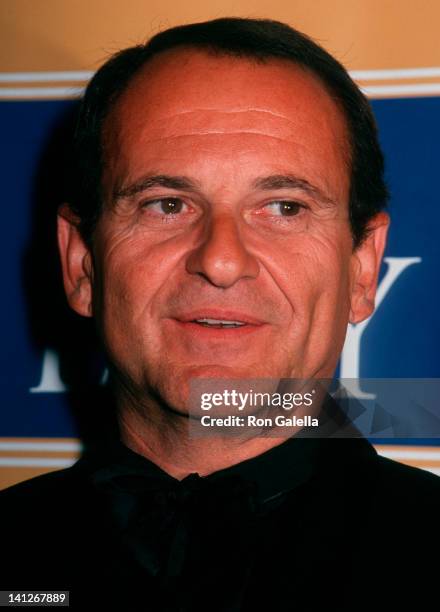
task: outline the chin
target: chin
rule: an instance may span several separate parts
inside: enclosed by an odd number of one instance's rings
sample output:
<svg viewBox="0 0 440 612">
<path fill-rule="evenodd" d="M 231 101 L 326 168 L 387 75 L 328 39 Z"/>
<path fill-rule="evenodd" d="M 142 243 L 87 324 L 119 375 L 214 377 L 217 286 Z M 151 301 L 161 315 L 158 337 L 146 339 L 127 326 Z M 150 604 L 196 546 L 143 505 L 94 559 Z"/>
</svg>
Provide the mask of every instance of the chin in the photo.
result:
<svg viewBox="0 0 440 612">
<path fill-rule="evenodd" d="M 250 368 L 246 369 L 237 367 L 210 364 L 208 365 L 199 365 L 189 366 L 181 369 L 174 367 L 174 374 L 166 377 L 161 377 L 153 386 L 156 394 L 167 408 L 178 414 L 186 416 L 198 410 L 197 406 L 192 405 L 194 398 L 193 392 L 204 391 L 209 385 L 208 381 L 237 380 L 237 379 L 246 381 L 253 378 L 263 377 L 264 373 L 252 373 Z M 231 385 L 223 385 L 220 381 L 216 387 L 222 389 Z M 147 388 L 152 386 L 146 384 Z"/>
<path fill-rule="evenodd" d="M 199 365 L 191 367 L 185 372 L 185 377 L 187 381 L 199 378 L 220 378 L 229 379 L 250 378 L 262 375 L 255 371 L 255 368 L 245 368 L 237 366 L 233 366 L 213 364 L 209 364 L 207 365 Z"/>
</svg>

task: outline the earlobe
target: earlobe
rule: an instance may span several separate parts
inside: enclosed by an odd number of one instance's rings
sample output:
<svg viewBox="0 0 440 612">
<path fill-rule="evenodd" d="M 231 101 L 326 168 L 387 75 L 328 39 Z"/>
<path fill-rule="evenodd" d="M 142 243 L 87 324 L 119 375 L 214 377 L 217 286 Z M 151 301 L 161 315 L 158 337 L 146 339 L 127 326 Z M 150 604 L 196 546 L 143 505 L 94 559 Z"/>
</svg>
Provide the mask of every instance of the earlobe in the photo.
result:
<svg viewBox="0 0 440 612">
<path fill-rule="evenodd" d="M 351 270 L 351 306 L 349 319 L 350 323 L 358 323 L 366 319 L 373 313 L 375 305 L 375 298 L 379 273 L 384 250 L 386 245 L 386 240 L 390 220 L 388 213 L 382 212 L 376 215 L 370 222 L 368 226 L 368 235 L 359 247 L 352 253 Z"/>
<path fill-rule="evenodd" d="M 92 306 L 93 263 L 90 250 L 84 241 L 79 230 L 79 219 L 71 210 L 68 204 L 64 204 L 59 208 L 57 223 L 58 243 L 62 267 L 64 287 L 69 304 L 74 311 L 83 316 L 92 317 Z"/>
</svg>

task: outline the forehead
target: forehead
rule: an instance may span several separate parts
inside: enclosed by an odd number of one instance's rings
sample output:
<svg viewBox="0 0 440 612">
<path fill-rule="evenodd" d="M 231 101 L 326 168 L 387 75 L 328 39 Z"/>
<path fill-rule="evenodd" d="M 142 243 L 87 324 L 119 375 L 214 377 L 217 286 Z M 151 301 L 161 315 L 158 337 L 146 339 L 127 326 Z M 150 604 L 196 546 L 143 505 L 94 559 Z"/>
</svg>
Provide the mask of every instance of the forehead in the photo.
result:
<svg viewBox="0 0 440 612">
<path fill-rule="evenodd" d="M 108 166 L 115 174 L 128 172 L 128 166 L 132 175 L 144 163 L 149 151 L 160 158 L 170 144 L 180 161 L 194 144 L 202 142 L 212 155 L 221 154 L 229 148 L 236 154 L 266 150 L 266 155 L 280 158 L 284 146 L 287 157 L 297 154 L 298 159 L 305 158 L 311 172 L 314 160 L 318 174 L 324 166 L 335 165 L 346 174 L 348 141 L 346 124 L 343 114 L 319 79 L 304 69 L 286 60 L 269 60 L 261 63 L 250 59 L 211 54 L 196 49 L 179 49 L 161 53 L 150 61 L 136 74 L 107 117 L 104 128 L 104 141 Z M 269 144 L 265 149 L 262 138 Z"/>
</svg>

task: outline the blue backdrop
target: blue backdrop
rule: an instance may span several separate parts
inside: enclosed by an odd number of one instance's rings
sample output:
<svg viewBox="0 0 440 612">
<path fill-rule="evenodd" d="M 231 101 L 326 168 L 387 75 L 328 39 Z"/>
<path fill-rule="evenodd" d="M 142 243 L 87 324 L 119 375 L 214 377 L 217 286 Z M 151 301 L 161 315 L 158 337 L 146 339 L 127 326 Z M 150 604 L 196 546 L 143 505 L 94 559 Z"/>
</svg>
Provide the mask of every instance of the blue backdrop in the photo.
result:
<svg viewBox="0 0 440 612">
<path fill-rule="evenodd" d="M 76 101 L 10 101 L 0 103 L 2 194 L 2 235 L 0 253 L 3 268 L 0 310 L 2 325 L 2 342 L 0 356 L 1 414 L 0 437 L 75 437 L 82 434 L 81 422 L 89 417 L 94 405 L 75 407 L 75 397 L 93 381 L 99 381 L 105 368 L 95 344 L 92 324 L 69 312 L 62 292 L 55 243 L 55 209 L 62 195 L 61 167 L 64 161 L 66 141 L 70 132 Z M 440 97 L 423 98 L 378 100 L 373 102 L 387 164 L 387 175 L 392 197 L 390 208 L 392 222 L 386 256 L 394 258 L 416 257 L 421 259 L 404 269 L 392 285 L 364 332 L 360 345 L 359 377 L 440 377 L 440 365 L 437 350 L 440 338 L 439 297 L 438 279 L 440 210 L 438 194 L 438 182 L 440 151 Z"/>
</svg>

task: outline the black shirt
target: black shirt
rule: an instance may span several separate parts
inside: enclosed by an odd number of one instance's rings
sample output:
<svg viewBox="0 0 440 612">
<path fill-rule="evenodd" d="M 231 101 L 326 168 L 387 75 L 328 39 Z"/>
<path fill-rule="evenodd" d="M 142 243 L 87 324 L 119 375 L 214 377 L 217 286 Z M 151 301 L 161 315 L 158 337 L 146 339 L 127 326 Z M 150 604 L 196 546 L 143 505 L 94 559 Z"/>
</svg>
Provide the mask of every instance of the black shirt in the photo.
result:
<svg viewBox="0 0 440 612">
<path fill-rule="evenodd" d="M 1 589 L 44 590 L 70 590 L 71 608 L 81 610 L 241 611 L 262 610 L 358 610 L 407 605 L 411 601 L 420 608 L 438 597 L 438 568 L 432 558 L 439 550 L 440 479 L 428 473 L 380 457 L 365 439 L 292 439 L 254 458 L 205 477 L 192 474 L 179 482 L 117 440 L 87 454 L 71 468 L 36 478 L 0 492 L 2 561 Z"/>
</svg>

